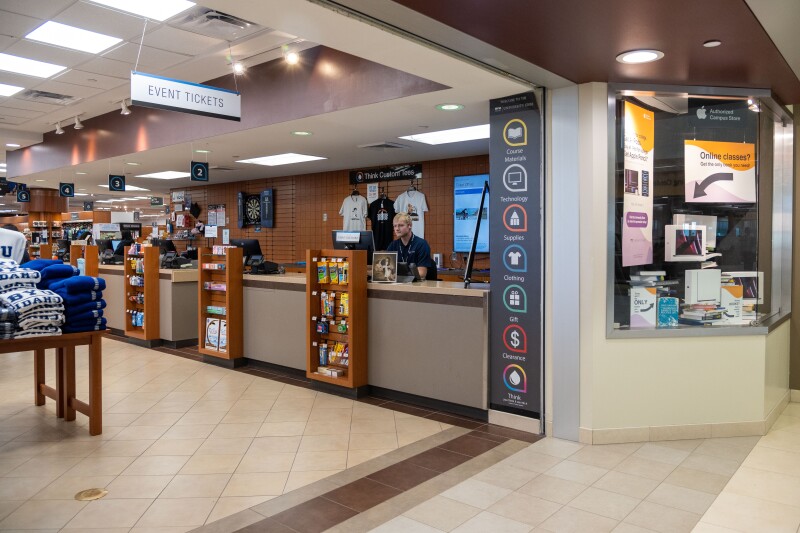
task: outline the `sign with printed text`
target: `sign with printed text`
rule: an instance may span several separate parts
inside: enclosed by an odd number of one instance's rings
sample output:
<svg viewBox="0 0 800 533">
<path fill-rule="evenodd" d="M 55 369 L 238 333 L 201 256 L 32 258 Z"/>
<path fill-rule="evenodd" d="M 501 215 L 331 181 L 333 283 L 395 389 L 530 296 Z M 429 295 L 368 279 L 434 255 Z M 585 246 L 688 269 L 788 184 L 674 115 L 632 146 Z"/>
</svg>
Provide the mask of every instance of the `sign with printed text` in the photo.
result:
<svg viewBox="0 0 800 533">
<path fill-rule="evenodd" d="M 543 275 L 542 229 L 543 225 L 542 122 L 539 102 L 533 92 L 492 100 L 490 104 L 490 188 L 488 216 L 489 251 L 492 276 L 492 290 L 490 294 L 490 309 L 492 326 L 490 332 L 490 409 L 541 419 L 542 397 L 543 319 L 542 313 Z M 478 217 L 477 208 L 464 207 L 456 210 L 456 217 Z M 484 178 L 479 177 L 472 186 L 476 192 L 481 190 Z"/>
<path fill-rule="evenodd" d="M 190 181 L 202 181 L 206 182 L 209 181 L 209 164 L 206 162 L 201 162 L 191 161 L 191 176 Z"/>
<path fill-rule="evenodd" d="M 108 180 L 108 187 L 110 191 L 116 191 L 118 192 L 126 190 L 126 179 L 124 175 L 109 175 Z"/>
<path fill-rule="evenodd" d="M 756 167 L 755 144 L 745 143 L 686 140 L 684 144 L 685 152 L 685 202 L 690 203 L 756 203 Z"/>
<path fill-rule="evenodd" d="M 624 158 L 623 181 L 622 260 L 623 266 L 644 265 L 653 263 L 653 229 L 652 224 L 653 202 L 654 139 L 655 129 L 654 112 L 626 101 L 624 105 Z"/>
<path fill-rule="evenodd" d="M 368 170 L 350 171 L 349 176 L 350 184 L 356 184 L 382 181 L 403 180 L 422 179 L 422 164 L 409 164 Z"/>
<path fill-rule="evenodd" d="M 61 182 L 59 186 L 59 195 L 62 197 L 74 197 L 75 189 L 73 183 L 65 183 Z"/>
<path fill-rule="evenodd" d="M 235 91 L 139 72 L 131 71 L 131 98 L 132 104 L 147 107 L 181 112 L 236 121 L 241 121 L 241 95 Z"/>
</svg>

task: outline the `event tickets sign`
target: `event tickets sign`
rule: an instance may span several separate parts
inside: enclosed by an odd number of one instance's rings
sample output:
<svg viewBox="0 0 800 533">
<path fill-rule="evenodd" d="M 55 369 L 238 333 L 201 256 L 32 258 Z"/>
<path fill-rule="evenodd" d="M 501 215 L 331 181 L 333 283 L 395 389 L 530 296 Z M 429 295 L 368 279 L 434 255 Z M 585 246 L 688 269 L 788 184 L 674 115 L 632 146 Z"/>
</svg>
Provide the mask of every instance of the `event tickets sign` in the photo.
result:
<svg viewBox="0 0 800 533">
<path fill-rule="evenodd" d="M 623 188 L 622 257 L 623 266 L 644 265 L 653 263 L 652 213 L 653 205 L 654 118 L 653 112 L 629 102 L 624 102 L 624 153 Z"/>
<path fill-rule="evenodd" d="M 714 141 L 688 140 L 684 142 L 685 162 L 685 199 L 687 203 L 754 203 L 757 199 L 755 163 L 756 165 L 755 145 L 751 143 L 722 142 Z"/>
<path fill-rule="evenodd" d="M 131 98 L 132 104 L 153 108 L 169 110 L 231 120 L 240 121 L 241 113 L 241 96 L 238 92 L 180 80 L 172 79 L 145 73 L 131 71 Z"/>
</svg>

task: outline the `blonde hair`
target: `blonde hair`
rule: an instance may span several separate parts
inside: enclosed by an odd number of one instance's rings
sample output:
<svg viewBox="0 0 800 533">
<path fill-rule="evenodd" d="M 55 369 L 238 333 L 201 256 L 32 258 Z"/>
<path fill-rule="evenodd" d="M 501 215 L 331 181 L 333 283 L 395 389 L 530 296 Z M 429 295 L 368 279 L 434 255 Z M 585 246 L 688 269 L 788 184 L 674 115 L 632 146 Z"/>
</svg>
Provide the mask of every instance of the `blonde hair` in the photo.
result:
<svg viewBox="0 0 800 533">
<path fill-rule="evenodd" d="M 406 223 L 407 225 L 412 226 L 412 219 L 410 215 L 408 213 L 404 212 L 399 212 L 401 213 L 398 213 L 394 216 L 393 223 L 396 223 L 401 221 Z"/>
</svg>

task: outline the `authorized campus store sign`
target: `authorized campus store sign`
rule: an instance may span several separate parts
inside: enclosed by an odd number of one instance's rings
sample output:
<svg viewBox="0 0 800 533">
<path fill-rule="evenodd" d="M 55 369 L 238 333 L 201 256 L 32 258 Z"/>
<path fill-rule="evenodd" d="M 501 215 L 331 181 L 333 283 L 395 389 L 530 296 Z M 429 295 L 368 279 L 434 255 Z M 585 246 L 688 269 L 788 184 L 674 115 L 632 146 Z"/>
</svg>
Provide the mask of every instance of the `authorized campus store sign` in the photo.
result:
<svg viewBox="0 0 800 533">
<path fill-rule="evenodd" d="M 652 184 L 654 160 L 654 113 L 630 102 L 624 102 L 624 156 L 623 185 L 622 260 L 623 266 L 644 265 L 653 263 L 653 230 L 652 226 L 653 196 Z"/>
<path fill-rule="evenodd" d="M 350 171 L 349 176 L 350 184 L 356 184 L 383 181 L 422 179 L 422 164 L 409 164 L 368 170 Z"/>
<path fill-rule="evenodd" d="M 684 142 L 685 154 L 685 202 L 690 203 L 752 203 L 756 202 L 755 145 L 751 143 L 743 143 L 688 140 Z"/>
<path fill-rule="evenodd" d="M 241 113 L 241 95 L 234 91 L 139 72 L 131 71 L 131 96 L 132 104 L 153 108 L 176 111 L 236 121 L 240 121 Z"/>
<path fill-rule="evenodd" d="M 539 419 L 542 411 L 542 355 L 543 351 L 542 304 L 543 300 L 542 249 L 543 206 L 542 199 L 542 124 L 540 106 L 533 91 L 490 101 L 490 264 L 492 273 L 490 347 L 490 408 Z"/>
</svg>

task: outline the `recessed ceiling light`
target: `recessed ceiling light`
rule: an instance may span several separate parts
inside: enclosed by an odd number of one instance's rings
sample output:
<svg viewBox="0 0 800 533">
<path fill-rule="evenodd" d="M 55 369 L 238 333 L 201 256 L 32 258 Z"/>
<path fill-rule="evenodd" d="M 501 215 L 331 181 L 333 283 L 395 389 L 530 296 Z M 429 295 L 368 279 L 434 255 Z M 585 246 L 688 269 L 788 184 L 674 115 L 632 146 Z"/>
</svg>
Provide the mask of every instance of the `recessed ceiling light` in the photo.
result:
<svg viewBox="0 0 800 533">
<path fill-rule="evenodd" d="M 126 184 L 125 188 L 127 192 L 128 191 L 149 191 L 149 189 L 137 187 L 137 186 Z M 103 188 L 108 188 L 108 184 L 101 184 L 97 186 Z"/>
<path fill-rule="evenodd" d="M 436 106 L 436 109 L 444 111 L 455 111 L 464 109 L 464 106 L 461 104 L 456 104 L 451 103 L 447 104 L 440 104 Z"/>
<path fill-rule="evenodd" d="M 127 162 L 124 164 L 128 165 L 133 166 L 140 166 L 140 163 L 136 162 Z"/>
<path fill-rule="evenodd" d="M 270 156 L 266 156 L 236 161 L 239 163 L 246 163 L 270 166 L 275 166 L 298 163 L 326 159 L 328 158 L 292 153 L 287 153 Z"/>
<path fill-rule="evenodd" d="M 37 179 L 34 181 L 39 182 L 44 182 L 47 180 L 41 179 Z"/>
<path fill-rule="evenodd" d="M 716 39 L 712 39 L 712 40 L 705 41 L 703 44 L 704 47 L 711 48 L 720 46 L 722 43 L 721 41 Z"/>
<path fill-rule="evenodd" d="M 80 188 L 77 190 L 81 191 L 85 191 L 87 189 L 83 188 Z"/>
<path fill-rule="evenodd" d="M 74 194 L 73 192 L 74 196 L 88 196 L 88 194 L 86 193 L 79 193 L 75 192 Z"/>
<path fill-rule="evenodd" d="M 233 71 L 236 75 L 240 75 L 244 73 L 246 69 L 244 65 L 240 62 L 235 62 L 233 65 Z"/>
<path fill-rule="evenodd" d="M 11 96 L 24 89 L 25 88 L 21 87 L 5 84 L 0 83 L 0 96 Z"/>
<path fill-rule="evenodd" d="M 138 0 L 134 3 L 129 0 L 92 0 L 93 2 L 123 11 L 159 21 L 163 21 L 195 5 L 194 2 L 183 0 Z"/>
<path fill-rule="evenodd" d="M 198 149 L 193 151 L 196 153 L 204 153 L 202 154 L 212 153 L 212 151 L 210 150 Z"/>
<path fill-rule="evenodd" d="M 286 62 L 291 65 L 295 65 L 300 62 L 299 61 L 300 58 L 298 53 L 296 52 L 290 52 L 286 53 L 285 58 Z"/>
<path fill-rule="evenodd" d="M 0 70 L 37 77 L 46 78 L 51 76 L 66 69 L 67 67 L 38 61 L 2 53 L 0 53 Z"/>
<path fill-rule="evenodd" d="M 11 148 L 19 148 L 20 146 L 19 144 L 15 143 L 6 143 L 6 147 Z"/>
<path fill-rule="evenodd" d="M 168 171 L 163 171 L 161 172 L 151 173 L 142 175 L 138 175 L 135 177 L 144 178 L 160 179 L 167 180 L 178 179 L 188 177 L 192 175 L 188 172 Z"/>
<path fill-rule="evenodd" d="M 292 131 L 291 134 L 297 136 L 311 136 L 313 133 L 309 131 Z"/>
<path fill-rule="evenodd" d="M 664 53 L 657 50 L 632 50 L 630 51 L 621 53 L 615 58 L 618 62 L 626 64 L 639 64 L 651 62 L 658 60 L 664 57 Z"/>
<path fill-rule="evenodd" d="M 48 21 L 24 37 L 25 38 L 45 43 L 95 54 L 103 51 L 122 41 L 122 39 L 86 30 L 52 21 Z"/>
<path fill-rule="evenodd" d="M 87 175 L 87 173 L 85 172 L 75 172 L 76 175 Z"/>
<path fill-rule="evenodd" d="M 149 197 L 144 197 L 138 196 L 140 197 L 135 197 L 132 199 L 137 200 L 148 200 L 151 198 Z"/>
<path fill-rule="evenodd" d="M 402 139 L 410 140 L 427 144 L 434 145 L 482 139 L 489 139 L 490 129 L 488 124 L 425 133 L 399 137 Z"/>
</svg>

